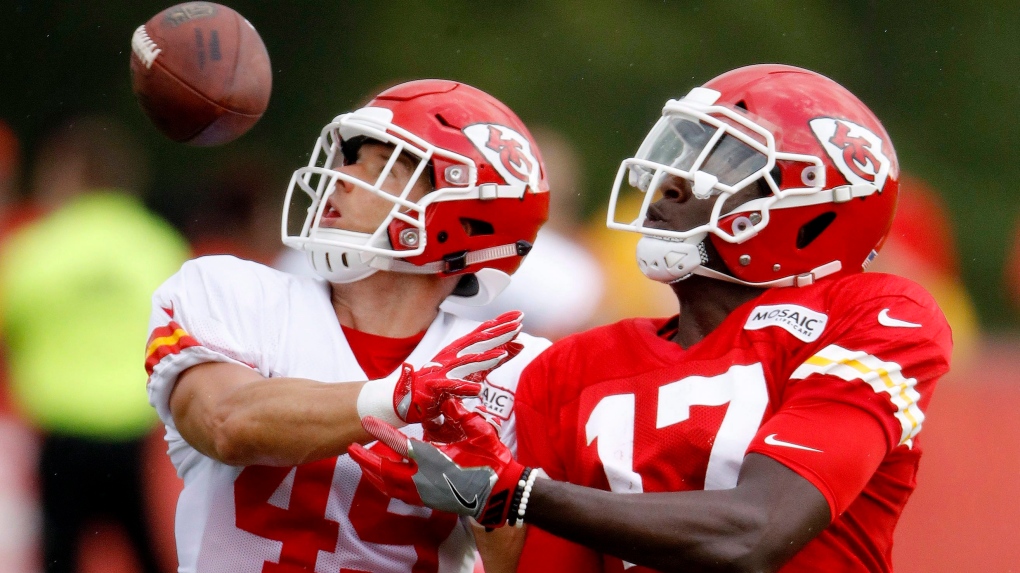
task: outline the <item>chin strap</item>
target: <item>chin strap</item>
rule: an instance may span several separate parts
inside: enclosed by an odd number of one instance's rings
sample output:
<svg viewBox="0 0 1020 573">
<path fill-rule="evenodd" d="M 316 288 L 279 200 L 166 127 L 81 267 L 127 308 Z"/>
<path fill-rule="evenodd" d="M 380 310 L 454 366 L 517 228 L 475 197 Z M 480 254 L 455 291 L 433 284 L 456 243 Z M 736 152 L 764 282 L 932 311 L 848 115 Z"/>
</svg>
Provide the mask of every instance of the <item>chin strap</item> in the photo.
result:
<svg viewBox="0 0 1020 573">
<path fill-rule="evenodd" d="M 703 234 L 681 241 L 671 241 L 655 237 L 643 236 L 637 245 L 637 257 L 639 266 L 644 274 L 651 279 L 668 284 L 673 284 L 695 275 L 753 287 L 766 288 L 788 287 L 792 286 L 801 287 L 810 285 L 820 279 L 838 272 L 842 269 L 841 261 L 836 260 L 819 266 L 806 273 L 780 278 L 775 280 L 757 283 L 745 281 L 719 271 L 706 267 L 708 256 L 704 242 L 707 234 Z"/>
<path fill-rule="evenodd" d="M 368 263 L 373 267 L 382 270 L 412 274 L 436 274 L 444 272 L 450 273 L 462 270 L 469 266 L 498 259 L 516 256 L 524 257 L 532 250 L 532 244 L 522 240 L 514 243 L 501 245 L 472 251 L 463 251 L 445 256 L 443 260 L 419 265 L 415 265 L 403 260 L 377 256 Z"/>
<path fill-rule="evenodd" d="M 375 255 L 352 249 L 324 249 L 308 250 L 309 260 L 314 270 L 328 281 L 338 283 L 349 283 L 361 280 L 381 270 L 409 274 L 428 274 L 451 273 L 464 269 L 469 266 L 504 258 L 525 256 L 532 250 L 532 243 L 521 240 L 516 242 L 472 251 L 463 251 L 445 256 L 443 260 L 420 265 L 415 265 L 404 260 Z M 510 275 L 502 271 L 486 267 L 473 272 L 478 286 L 471 293 L 450 295 L 447 299 L 469 306 L 481 306 L 492 302 L 510 283 Z"/>
<path fill-rule="evenodd" d="M 687 278 L 708 261 L 707 253 L 704 243 L 707 234 L 703 233 L 681 241 L 673 241 L 645 235 L 639 241 L 636 251 L 638 266 L 647 277 L 660 282 L 671 284 Z"/>
<path fill-rule="evenodd" d="M 472 251 L 462 251 L 444 256 L 443 260 L 419 265 L 412 264 L 404 260 L 368 253 L 357 249 L 321 248 L 312 249 L 302 246 L 309 254 L 313 267 L 329 280 L 329 274 L 359 275 L 356 278 L 336 282 L 352 282 L 380 270 L 411 274 L 427 274 L 452 273 L 464 269 L 468 266 L 499 259 L 517 256 L 524 257 L 532 250 L 533 245 L 527 241 L 521 240 L 516 242 Z"/>
<path fill-rule="evenodd" d="M 735 277 L 702 266 L 695 270 L 694 274 L 733 283 L 760 288 L 797 287 L 809 286 L 820 279 L 840 271 L 842 267 L 841 262 L 837 260 L 819 266 L 807 273 L 785 277 L 771 281 L 757 283 L 739 280 Z"/>
</svg>

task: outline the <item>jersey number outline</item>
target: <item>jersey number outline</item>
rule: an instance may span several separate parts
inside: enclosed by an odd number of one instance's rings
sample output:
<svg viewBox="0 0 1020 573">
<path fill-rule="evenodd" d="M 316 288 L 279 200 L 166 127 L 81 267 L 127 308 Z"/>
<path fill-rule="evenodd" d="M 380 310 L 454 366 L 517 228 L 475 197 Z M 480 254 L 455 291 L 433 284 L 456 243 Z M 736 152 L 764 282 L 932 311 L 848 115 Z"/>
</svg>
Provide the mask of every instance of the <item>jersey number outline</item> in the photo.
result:
<svg viewBox="0 0 1020 573">
<path fill-rule="evenodd" d="M 234 485 L 236 527 L 260 537 L 282 542 L 279 563 L 263 562 L 262 573 L 306 573 L 315 571 L 319 551 L 335 552 L 340 534 L 340 523 L 325 517 L 337 464 L 337 457 L 291 467 L 247 466 L 239 475 Z M 432 511 L 428 517 L 400 514 L 389 511 L 391 500 L 364 480 L 359 480 L 350 505 L 349 518 L 354 531 L 363 542 L 390 545 L 413 546 L 417 558 L 411 569 L 412 573 L 437 573 L 439 565 L 438 547 L 448 537 L 459 520 L 455 514 Z M 293 470 L 294 478 L 286 510 L 269 501 Z M 341 569 L 339 573 L 364 573 L 353 569 Z"/>
<path fill-rule="evenodd" d="M 768 395 L 763 368 L 759 362 L 748 366 L 733 365 L 726 373 L 710 377 L 692 376 L 660 386 L 655 427 L 661 429 L 689 419 L 691 405 L 718 406 L 729 403 L 711 450 L 705 476 L 705 490 L 735 488 L 743 456 L 757 432 L 768 404 Z M 636 397 L 634 393 L 606 395 L 593 408 L 585 425 L 586 442 L 589 446 L 597 439 L 596 450 L 612 492 L 639 493 L 644 492 L 642 476 L 634 470 L 633 459 L 636 407 Z M 633 563 L 623 561 L 624 570 L 633 567 Z"/>
<path fill-rule="evenodd" d="M 761 364 L 735 365 L 722 374 L 710 377 L 692 376 L 659 387 L 655 428 L 660 429 L 683 422 L 689 418 L 691 405 L 718 406 L 729 404 L 713 444 L 706 470 L 705 490 L 734 488 L 743 456 L 758 430 L 768 404 L 766 381 Z M 593 409 L 585 426 L 586 439 L 589 446 L 598 438 L 596 448 L 612 492 L 639 493 L 644 491 L 642 477 L 633 469 L 633 460 L 635 409 L 635 393 L 604 396 Z"/>
</svg>

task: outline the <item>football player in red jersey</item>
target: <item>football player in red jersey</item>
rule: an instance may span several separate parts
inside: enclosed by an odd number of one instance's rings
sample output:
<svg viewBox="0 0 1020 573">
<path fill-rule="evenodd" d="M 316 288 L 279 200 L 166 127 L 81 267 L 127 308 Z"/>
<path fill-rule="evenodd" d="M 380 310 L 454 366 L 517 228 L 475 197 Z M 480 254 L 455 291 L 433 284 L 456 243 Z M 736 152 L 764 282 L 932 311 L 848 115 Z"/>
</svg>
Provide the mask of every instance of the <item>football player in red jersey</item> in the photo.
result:
<svg viewBox="0 0 1020 573">
<path fill-rule="evenodd" d="M 505 402 L 525 364 L 548 346 L 548 341 L 519 333 L 521 313 L 510 313 L 482 324 L 439 310 L 446 298 L 484 304 L 506 286 L 548 215 L 549 195 L 541 156 L 527 128 L 509 108 L 490 95 L 463 83 L 422 79 L 388 88 L 358 110 L 337 116 L 319 132 L 309 164 L 293 173 L 281 224 L 284 244 L 307 252 L 318 277 L 290 275 L 256 263 L 225 256 L 201 257 L 188 262 L 154 293 L 146 360 L 149 396 L 166 428 L 170 456 L 185 485 L 178 503 L 176 530 L 181 572 L 460 573 L 471 572 L 476 550 L 469 521 L 454 515 L 406 505 L 374 489 L 347 454 L 350 443 L 374 441 L 362 428 L 361 417 L 381 417 L 419 438 L 445 395 L 479 396 L 487 410 L 513 428 L 512 404 Z M 516 445 L 512 431 L 503 435 L 509 448 Z"/>
<path fill-rule="evenodd" d="M 890 571 L 893 530 L 914 485 L 921 452 L 919 434 L 936 381 L 949 369 L 951 331 L 932 297 L 915 283 L 894 276 L 863 272 L 876 255 L 890 227 L 897 199 L 899 168 L 889 136 L 873 113 L 844 87 L 816 73 L 783 65 L 754 65 L 730 71 L 670 102 L 634 157 L 622 162 L 612 193 L 608 225 L 641 234 L 637 261 L 647 277 L 669 284 L 678 298 L 679 315 L 662 319 L 632 319 L 569 337 L 555 344 L 525 369 L 516 397 L 520 457 L 515 461 L 499 446 L 492 427 L 450 402 L 445 409 L 454 443 L 431 445 L 372 430 L 413 463 L 401 463 L 395 454 L 356 457 L 379 488 L 395 492 L 413 476 L 417 496 L 428 505 L 445 495 L 438 478 L 452 484 L 458 499 L 492 501 L 496 494 L 470 486 L 473 473 L 486 468 L 493 482 L 519 480 L 508 509 L 509 522 L 530 524 L 519 571 Z M 638 213 L 618 213 L 618 200 L 628 185 L 645 195 Z"/>
</svg>

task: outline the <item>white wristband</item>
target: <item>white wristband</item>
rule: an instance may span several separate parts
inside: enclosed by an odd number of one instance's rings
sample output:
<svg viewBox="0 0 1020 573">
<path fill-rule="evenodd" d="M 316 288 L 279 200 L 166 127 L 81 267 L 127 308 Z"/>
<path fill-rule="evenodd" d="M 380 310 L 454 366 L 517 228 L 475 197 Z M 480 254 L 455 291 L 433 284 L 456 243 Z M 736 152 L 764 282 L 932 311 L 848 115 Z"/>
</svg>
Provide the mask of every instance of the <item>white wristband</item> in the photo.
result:
<svg viewBox="0 0 1020 573">
<path fill-rule="evenodd" d="M 370 415 L 399 428 L 408 424 L 400 419 L 395 412 L 393 402 L 395 388 L 403 369 L 399 367 L 393 374 L 381 379 L 368 381 L 363 386 L 358 396 L 357 403 L 357 411 L 360 419 Z"/>
</svg>

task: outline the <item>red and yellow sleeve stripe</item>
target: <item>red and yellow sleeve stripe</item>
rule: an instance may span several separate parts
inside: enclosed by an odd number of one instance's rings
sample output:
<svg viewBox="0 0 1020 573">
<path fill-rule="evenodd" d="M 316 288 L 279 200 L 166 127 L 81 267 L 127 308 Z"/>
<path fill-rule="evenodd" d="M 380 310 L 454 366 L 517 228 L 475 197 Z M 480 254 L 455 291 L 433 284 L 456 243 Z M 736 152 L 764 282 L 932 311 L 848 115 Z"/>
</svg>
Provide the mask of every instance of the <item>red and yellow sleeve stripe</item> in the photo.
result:
<svg viewBox="0 0 1020 573">
<path fill-rule="evenodd" d="M 824 374 L 836 376 L 846 381 L 862 380 L 870 386 L 874 392 L 886 394 L 894 407 L 894 415 L 902 429 L 899 444 L 912 447 L 913 439 L 921 429 L 926 414 L 919 408 L 920 394 L 916 389 L 917 379 L 903 376 L 901 365 L 895 362 L 885 361 L 864 351 L 852 351 L 836 345 L 829 345 L 810 357 L 791 374 L 790 379 L 803 379 L 812 374 Z"/>
<path fill-rule="evenodd" d="M 154 329 L 148 340 L 146 352 L 145 365 L 147 374 L 151 377 L 155 365 L 166 356 L 180 353 L 185 348 L 202 345 L 190 335 L 176 322 L 170 321 L 167 325 Z"/>
</svg>

